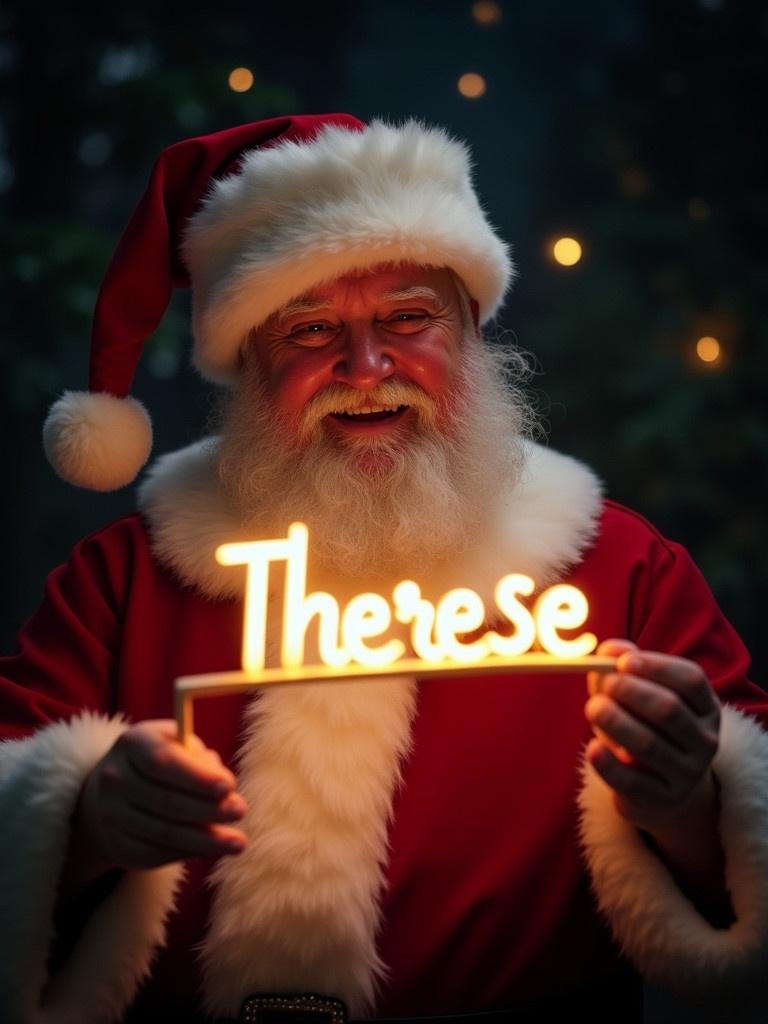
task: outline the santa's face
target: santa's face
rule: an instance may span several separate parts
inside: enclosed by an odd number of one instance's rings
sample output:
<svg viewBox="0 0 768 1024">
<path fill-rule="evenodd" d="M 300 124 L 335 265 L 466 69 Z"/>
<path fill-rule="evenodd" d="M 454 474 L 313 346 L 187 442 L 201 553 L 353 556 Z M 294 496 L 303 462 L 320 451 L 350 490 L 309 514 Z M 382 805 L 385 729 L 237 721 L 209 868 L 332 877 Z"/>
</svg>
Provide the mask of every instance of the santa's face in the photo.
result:
<svg viewBox="0 0 768 1024">
<path fill-rule="evenodd" d="M 514 388 L 507 393 L 504 381 L 523 364 L 513 354 L 489 348 L 478 335 L 471 304 L 462 301 L 450 270 L 392 265 L 338 279 L 305 295 L 300 302 L 277 313 L 251 335 L 235 389 L 226 402 L 219 446 L 218 474 L 237 512 L 257 536 L 279 536 L 297 519 L 310 526 L 314 559 L 351 578 L 398 579 L 406 573 L 427 573 L 442 559 L 451 558 L 477 536 L 495 504 L 495 495 L 518 476 L 522 463 L 521 428 L 528 418 L 526 403 Z"/>
<path fill-rule="evenodd" d="M 320 432 L 335 446 L 364 453 L 408 443 L 423 417 L 448 420 L 450 411 L 445 403 L 457 376 L 464 327 L 460 299 L 450 271 L 407 264 L 396 266 L 388 265 L 344 276 L 312 290 L 279 311 L 251 334 L 249 356 L 257 361 L 274 411 L 291 439 L 302 448 Z"/>
</svg>

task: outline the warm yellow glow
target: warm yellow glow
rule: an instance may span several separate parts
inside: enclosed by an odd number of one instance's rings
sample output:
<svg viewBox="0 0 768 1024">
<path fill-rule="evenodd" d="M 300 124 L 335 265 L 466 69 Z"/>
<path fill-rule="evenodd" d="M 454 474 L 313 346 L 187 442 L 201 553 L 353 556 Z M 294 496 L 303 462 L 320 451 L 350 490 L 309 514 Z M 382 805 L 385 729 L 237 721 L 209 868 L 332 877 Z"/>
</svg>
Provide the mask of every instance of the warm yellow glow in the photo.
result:
<svg viewBox="0 0 768 1024">
<path fill-rule="evenodd" d="M 340 613 L 338 603 L 332 595 L 321 591 L 306 595 L 308 544 L 308 529 L 303 523 L 294 523 L 289 527 L 288 536 L 289 550 L 287 556 L 279 555 L 276 560 L 286 559 L 287 563 L 285 583 L 281 655 L 282 666 L 293 668 L 303 664 L 306 632 L 312 617 L 318 615 L 318 640 L 319 656 L 324 664 L 341 667 L 350 661 L 349 653 L 338 647 L 338 638 Z M 266 621 L 267 609 L 265 605 L 261 611 L 262 620 Z M 258 633 L 261 637 L 262 628 L 260 624 Z"/>
<path fill-rule="evenodd" d="M 228 79 L 229 86 L 232 91 L 240 93 L 248 91 L 253 86 L 254 80 L 254 76 L 250 69 L 243 67 L 237 67 L 230 72 Z"/>
<path fill-rule="evenodd" d="M 721 355 L 721 347 L 719 342 L 716 338 L 709 336 L 700 337 L 696 344 L 696 353 L 699 359 L 706 363 L 713 363 L 718 361 Z"/>
<path fill-rule="evenodd" d="M 353 597 L 342 611 L 334 595 L 324 592 L 306 593 L 309 534 L 304 523 L 292 523 L 284 539 L 225 544 L 217 548 L 216 557 L 221 564 L 247 566 L 245 591 L 242 669 L 249 677 L 263 674 L 265 667 L 270 563 L 284 561 L 286 565 L 282 620 L 280 665 L 287 672 L 301 671 L 305 664 L 305 640 L 310 623 L 317 616 L 318 655 L 322 664 L 335 670 L 337 676 L 361 675 L 360 668 L 375 670 L 398 663 L 408 651 L 405 643 L 397 637 L 385 638 L 393 620 L 393 607 L 382 595 L 366 592 Z M 481 667 L 488 657 L 507 658 L 525 655 L 536 643 L 555 659 L 576 659 L 591 654 L 598 642 L 594 634 L 586 632 L 573 639 L 563 639 L 559 631 L 576 629 L 585 623 L 589 610 L 585 595 L 572 585 L 558 584 L 541 592 L 531 612 L 519 599 L 519 595 L 530 596 L 536 588 L 533 579 L 521 574 L 509 574 L 500 579 L 493 594 L 499 612 L 513 630 L 509 637 L 488 629 L 478 639 L 465 641 L 459 638 L 482 629 L 489 619 L 482 597 L 470 588 L 456 588 L 445 593 L 435 604 L 423 597 L 418 583 L 406 579 L 393 588 L 394 619 L 409 628 L 410 648 L 425 667 L 459 663 Z"/>
<path fill-rule="evenodd" d="M 458 634 L 470 633 L 483 626 L 485 619 L 485 608 L 482 600 L 477 593 L 467 588 L 457 588 L 446 593 L 437 604 L 435 615 L 435 634 L 437 645 L 443 656 L 461 662 L 470 662 L 480 660 L 489 652 L 488 644 L 485 637 L 471 643 L 462 643 L 458 638 Z"/>
<path fill-rule="evenodd" d="M 411 644 L 417 656 L 427 662 L 437 662 L 441 660 L 442 654 L 440 648 L 432 641 L 432 636 L 435 619 L 435 606 L 421 596 L 420 588 L 415 582 L 407 580 L 399 583 L 393 590 L 393 599 L 395 603 L 395 615 L 398 621 L 406 625 L 412 621 L 411 636 Z"/>
<path fill-rule="evenodd" d="M 244 599 L 244 625 L 241 650 L 241 660 L 244 671 L 255 674 L 265 667 L 266 635 L 266 611 L 268 600 L 268 571 L 270 562 L 288 559 L 293 551 L 290 529 L 288 539 L 253 542 L 230 543 L 219 546 L 214 554 L 221 565 L 228 566 L 245 564 L 247 569 Z"/>
<path fill-rule="evenodd" d="M 341 628 L 342 644 L 355 663 L 371 667 L 386 665 L 394 662 L 405 654 L 405 645 L 399 639 L 391 639 L 389 642 L 375 648 L 368 647 L 365 643 L 365 638 L 379 636 L 390 627 L 392 616 L 390 606 L 382 596 L 374 593 L 363 593 L 353 598 L 348 604 L 343 615 Z"/>
<path fill-rule="evenodd" d="M 556 261 L 563 266 L 572 266 L 578 263 L 582 256 L 582 248 L 580 244 L 576 239 L 569 237 L 563 237 L 555 241 L 552 247 L 552 253 Z"/>
<path fill-rule="evenodd" d="M 503 674 L 551 674 L 576 673 L 582 677 L 586 671 L 604 673 L 616 671 L 617 657 L 588 655 L 583 658 L 556 658 L 551 655 L 534 652 L 515 657 L 491 656 L 480 663 L 469 665 L 455 661 L 425 662 L 418 658 L 402 658 L 393 665 L 343 671 L 324 665 L 304 666 L 297 669 L 271 668 L 252 675 L 242 671 L 218 672 L 177 678 L 174 683 L 174 705 L 179 741 L 186 746 L 194 732 L 194 716 L 193 701 L 200 697 L 215 697 L 223 694 L 246 693 L 268 686 L 330 682 L 345 676 L 354 676 L 358 682 L 384 677 L 388 679 L 422 677 L 428 676 L 432 679 L 451 679 L 465 675 L 480 676 Z"/>
<path fill-rule="evenodd" d="M 462 96 L 472 99 L 479 98 L 485 94 L 487 87 L 484 77 L 477 73 L 470 72 L 460 75 L 457 85 L 458 90 Z"/>
<path fill-rule="evenodd" d="M 556 657 L 568 658 L 581 657 L 591 653 L 598 644 L 597 636 L 589 632 L 582 633 L 576 638 L 569 640 L 559 637 L 559 630 L 579 628 L 586 621 L 589 610 L 587 601 L 583 593 L 571 585 L 559 584 L 551 587 L 540 595 L 535 604 L 533 614 L 537 627 L 539 640 L 544 649 Z"/>
<path fill-rule="evenodd" d="M 477 0 L 472 7 L 472 15 L 476 22 L 483 25 L 488 25 L 495 24 L 501 21 L 502 15 L 502 11 L 500 5 L 492 0 Z"/>
<path fill-rule="evenodd" d="M 494 593 L 495 600 L 500 611 L 515 628 L 514 634 L 506 637 L 493 632 L 489 635 L 489 644 L 491 651 L 495 654 L 506 656 L 516 656 L 521 655 L 533 646 L 536 636 L 536 625 L 528 609 L 517 598 L 518 593 L 529 597 L 536 587 L 532 577 L 520 574 L 508 574 L 497 583 Z"/>
</svg>

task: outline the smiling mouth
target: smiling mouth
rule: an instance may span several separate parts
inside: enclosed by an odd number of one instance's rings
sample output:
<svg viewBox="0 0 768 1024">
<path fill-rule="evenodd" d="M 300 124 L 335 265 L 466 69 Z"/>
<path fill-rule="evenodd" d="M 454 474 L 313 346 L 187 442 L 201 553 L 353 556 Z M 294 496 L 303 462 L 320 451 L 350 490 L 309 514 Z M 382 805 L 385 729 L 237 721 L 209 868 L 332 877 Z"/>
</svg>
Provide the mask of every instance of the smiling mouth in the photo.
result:
<svg viewBox="0 0 768 1024">
<path fill-rule="evenodd" d="M 330 413 L 329 417 L 337 421 L 347 423 L 357 423 L 361 424 L 378 422 L 398 418 L 409 408 L 406 404 L 396 406 L 371 406 L 352 411 L 350 410 Z"/>
</svg>

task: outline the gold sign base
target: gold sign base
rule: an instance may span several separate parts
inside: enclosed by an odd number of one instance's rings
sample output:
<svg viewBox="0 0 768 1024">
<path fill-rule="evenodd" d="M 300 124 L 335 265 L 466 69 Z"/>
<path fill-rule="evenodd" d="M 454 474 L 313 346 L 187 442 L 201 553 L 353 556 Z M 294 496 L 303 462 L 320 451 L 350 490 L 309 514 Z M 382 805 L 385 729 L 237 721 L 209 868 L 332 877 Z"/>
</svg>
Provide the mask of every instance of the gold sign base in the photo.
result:
<svg viewBox="0 0 768 1024">
<path fill-rule="evenodd" d="M 590 671 L 605 673 L 616 669 L 616 658 L 593 655 L 570 659 L 556 657 L 548 654 L 526 654 L 513 657 L 489 656 L 479 663 L 461 663 L 454 661 L 428 662 L 417 658 L 405 659 L 377 668 L 356 665 L 343 669 L 321 665 L 302 666 L 296 669 L 279 668 L 265 669 L 255 675 L 240 671 L 222 672 L 179 677 L 174 683 L 174 708 L 179 741 L 186 745 L 194 730 L 194 702 L 196 698 L 251 691 L 264 686 L 283 684 L 332 681 L 361 682 L 378 678 L 427 677 L 448 678 L 465 675 L 488 675 L 512 673 L 583 673 Z"/>
</svg>

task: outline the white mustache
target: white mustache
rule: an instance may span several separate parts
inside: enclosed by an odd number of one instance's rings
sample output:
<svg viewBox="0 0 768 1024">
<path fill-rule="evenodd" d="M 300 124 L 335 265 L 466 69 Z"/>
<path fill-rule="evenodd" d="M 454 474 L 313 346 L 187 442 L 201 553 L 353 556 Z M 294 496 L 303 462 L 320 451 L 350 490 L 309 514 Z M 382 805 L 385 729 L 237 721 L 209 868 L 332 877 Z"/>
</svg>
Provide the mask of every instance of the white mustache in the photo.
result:
<svg viewBox="0 0 768 1024">
<path fill-rule="evenodd" d="M 385 380 L 370 392 L 361 392 L 344 384 L 333 384 L 312 398 L 302 413 L 300 426 L 302 433 L 306 436 L 312 433 L 325 416 L 336 413 L 351 413 L 367 411 L 373 408 L 396 409 L 404 405 L 416 409 L 427 422 L 433 422 L 436 416 L 436 402 L 415 384 L 394 380 Z"/>
</svg>

